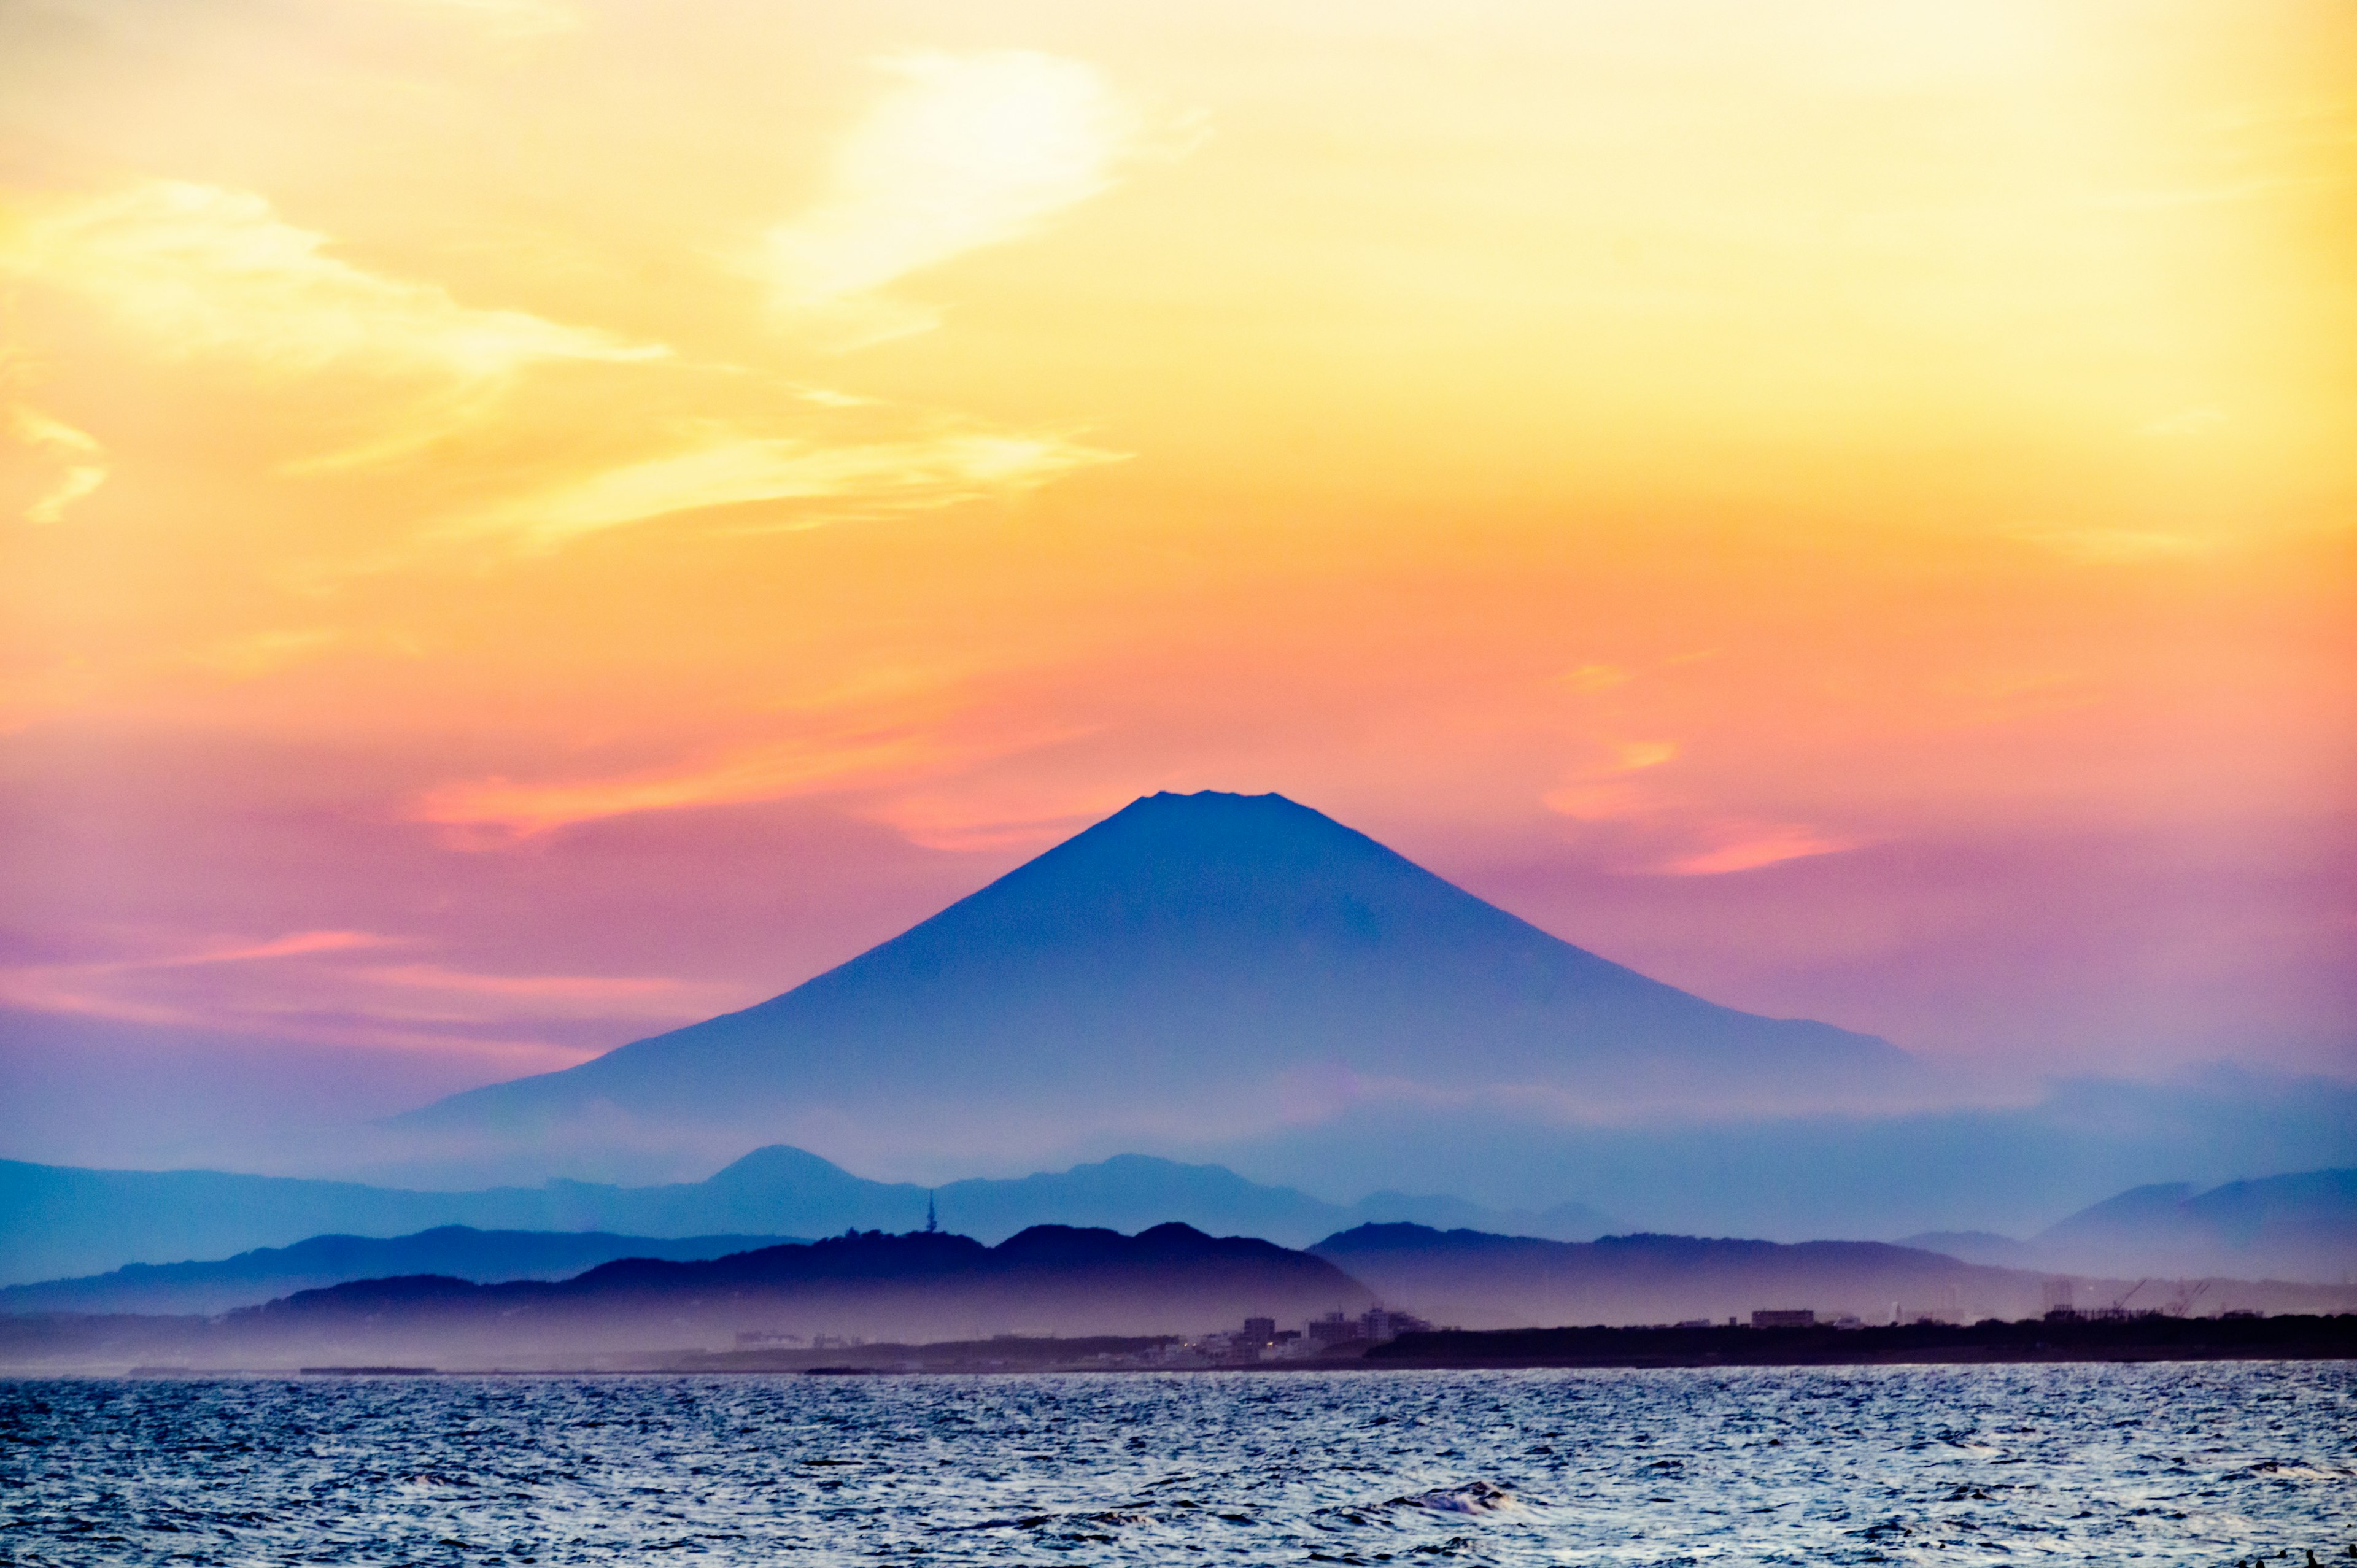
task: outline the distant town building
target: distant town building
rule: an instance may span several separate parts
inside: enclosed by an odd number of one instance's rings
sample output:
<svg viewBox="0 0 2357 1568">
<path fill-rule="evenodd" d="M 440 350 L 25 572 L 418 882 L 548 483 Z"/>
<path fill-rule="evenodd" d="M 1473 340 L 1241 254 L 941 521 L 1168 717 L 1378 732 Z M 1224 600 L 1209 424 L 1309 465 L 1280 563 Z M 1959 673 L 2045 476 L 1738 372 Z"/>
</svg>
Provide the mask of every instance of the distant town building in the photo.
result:
<svg viewBox="0 0 2357 1568">
<path fill-rule="evenodd" d="M 1135 1359 L 1187 1365 L 1233 1365 L 1293 1358 L 1310 1349 L 1300 1331 L 1277 1329 L 1274 1319 L 1266 1316 L 1247 1317 L 1240 1330 L 1216 1330 L 1181 1339 L 1171 1339 Z M 1356 1337 L 1356 1324 L 1344 1322 L 1342 1338 Z"/>
<path fill-rule="evenodd" d="M 741 1349 L 771 1347 L 802 1346 L 808 1342 L 802 1336 L 783 1332 L 753 1330 L 738 1332 L 736 1336 L 737 1347 Z"/>
<path fill-rule="evenodd" d="M 1339 1311 L 1334 1311 L 1307 1322 L 1304 1326 L 1304 1336 L 1312 1348 L 1323 1348 L 1361 1337 L 1359 1324 Z"/>
<path fill-rule="evenodd" d="M 1892 1318 L 1893 1325 L 1946 1326 L 1951 1327 L 1969 1321 L 1969 1313 L 1955 1306 L 1901 1306 Z"/>
<path fill-rule="evenodd" d="M 1305 1323 L 1302 1337 L 1312 1351 L 1355 1341 L 1379 1342 L 1393 1339 L 1404 1334 L 1434 1331 L 1431 1322 L 1409 1313 L 1377 1306 L 1352 1319 L 1338 1310 Z"/>
<path fill-rule="evenodd" d="M 1809 1309 L 1773 1309 L 1754 1311 L 1749 1317 L 1753 1328 L 1783 1328 L 1813 1326 L 1817 1321 L 1814 1312 Z"/>
<path fill-rule="evenodd" d="M 1362 1315 L 1359 1320 L 1360 1337 L 1372 1341 L 1383 1341 L 1395 1338 L 1404 1334 L 1432 1331 L 1431 1322 L 1410 1314 L 1376 1307 Z"/>
</svg>

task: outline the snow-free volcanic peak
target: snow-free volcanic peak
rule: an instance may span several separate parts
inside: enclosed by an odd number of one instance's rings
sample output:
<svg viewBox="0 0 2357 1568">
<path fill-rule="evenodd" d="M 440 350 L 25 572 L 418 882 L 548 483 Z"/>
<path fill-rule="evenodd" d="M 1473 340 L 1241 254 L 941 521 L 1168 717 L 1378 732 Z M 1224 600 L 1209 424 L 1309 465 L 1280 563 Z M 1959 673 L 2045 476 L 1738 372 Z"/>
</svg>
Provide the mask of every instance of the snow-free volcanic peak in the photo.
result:
<svg viewBox="0 0 2357 1568">
<path fill-rule="evenodd" d="M 544 1139 L 610 1125 L 741 1132 L 753 1143 L 811 1137 L 812 1127 L 894 1127 L 1002 1118 L 1084 1140 L 1091 1129 L 1230 1130 L 1284 1098 L 1284 1085 L 1306 1075 L 1376 1094 L 1465 1100 L 1493 1092 L 1556 1102 L 1565 1115 L 1632 1104 L 1807 1104 L 1870 1096 L 1904 1083 L 1913 1060 L 1886 1041 L 1813 1022 L 1766 1018 L 1717 1006 L 1569 944 L 1470 895 L 1351 828 L 1281 796 L 1203 792 L 1145 797 L 890 940 L 764 1004 L 624 1047 L 576 1068 L 452 1096 L 395 1123 L 436 1134 Z"/>
</svg>

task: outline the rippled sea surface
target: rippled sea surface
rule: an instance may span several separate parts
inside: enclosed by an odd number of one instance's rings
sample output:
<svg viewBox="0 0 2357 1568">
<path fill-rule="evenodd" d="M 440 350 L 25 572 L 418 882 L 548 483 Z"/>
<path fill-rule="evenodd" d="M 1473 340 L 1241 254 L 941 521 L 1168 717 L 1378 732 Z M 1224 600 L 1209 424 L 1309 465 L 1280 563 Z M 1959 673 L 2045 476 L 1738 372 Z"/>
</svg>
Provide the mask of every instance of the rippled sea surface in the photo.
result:
<svg viewBox="0 0 2357 1568">
<path fill-rule="evenodd" d="M 2260 1552 L 2340 1559 L 2357 1534 L 2357 1366 L 2259 1364 L 1676 1371 L 726 1378 L 447 1378 L 0 1381 L 0 1562 L 28 1563 L 1753 1563 L 2229 1562 Z"/>
</svg>

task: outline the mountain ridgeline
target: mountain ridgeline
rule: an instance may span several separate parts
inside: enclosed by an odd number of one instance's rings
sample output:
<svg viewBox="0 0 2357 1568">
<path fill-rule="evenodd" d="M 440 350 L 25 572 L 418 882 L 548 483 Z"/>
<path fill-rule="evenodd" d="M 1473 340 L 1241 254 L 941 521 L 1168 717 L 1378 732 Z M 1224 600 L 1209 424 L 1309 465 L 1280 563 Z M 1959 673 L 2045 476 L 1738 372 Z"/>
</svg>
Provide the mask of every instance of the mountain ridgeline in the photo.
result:
<svg viewBox="0 0 2357 1568">
<path fill-rule="evenodd" d="M 528 1368 L 599 1365 L 601 1358 L 726 1348 L 750 1336 L 934 1341 L 1014 1334 L 1038 1337 L 1184 1334 L 1263 1314 L 1291 1320 L 1363 1310 L 1373 1303 L 1367 1288 L 1322 1258 L 1253 1238 L 1212 1238 L 1186 1225 L 1162 1224 L 1128 1237 L 1106 1229 L 1035 1226 L 993 1247 L 952 1232 L 861 1232 L 685 1262 L 638 1257 L 609 1262 L 565 1280 L 480 1283 L 435 1273 L 361 1280 L 294 1294 L 212 1318 L 26 1314 L 0 1316 L 0 1366 L 67 1368 L 183 1359 L 199 1364 L 268 1368 L 326 1362 Z"/>
<path fill-rule="evenodd" d="M 1358 1223 L 1403 1220 L 1584 1240 L 1615 1228 L 1607 1217 L 1571 1202 L 1538 1213 L 1501 1211 L 1449 1197 L 1379 1192 L 1349 1206 L 1327 1203 L 1294 1188 L 1254 1183 L 1225 1168 L 1133 1155 L 1014 1179 L 968 1178 L 933 1188 L 865 1179 L 802 1149 L 778 1145 L 754 1150 L 703 1181 L 638 1187 L 568 1181 L 467 1191 L 428 1191 L 221 1172 L 86 1170 L 0 1160 L 0 1310 L 154 1311 L 183 1287 L 223 1306 L 258 1301 L 322 1280 L 310 1265 L 434 1227 L 469 1227 L 482 1232 L 620 1232 L 613 1243 L 666 1239 L 637 1249 L 645 1255 L 684 1257 L 715 1235 L 828 1235 L 848 1229 L 914 1230 L 932 1208 L 957 1230 L 994 1242 L 1043 1222 L 1137 1230 L 1174 1219 L 1221 1234 L 1246 1233 L 1297 1246 Z M 381 1273 L 426 1272 L 481 1279 L 543 1273 L 544 1259 L 570 1258 L 577 1268 L 625 1251 L 588 1255 L 596 1238 L 520 1244 L 505 1275 L 490 1272 L 497 1243 L 444 1246 L 410 1238 L 410 1251 L 372 1252 Z M 251 1253 L 250 1265 L 190 1262 Z M 274 1256 L 299 1242 L 310 1250 L 300 1257 Z M 264 1275 L 290 1281 L 272 1289 Z"/>
<path fill-rule="evenodd" d="M 738 1131 L 758 1142 L 790 1134 L 815 1115 L 868 1123 L 1005 1106 L 1067 1131 L 1168 1122 L 1171 1112 L 1275 1096 L 1286 1072 L 1326 1070 L 1453 1090 L 1507 1085 L 1554 1091 L 1578 1104 L 1824 1104 L 1902 1090 L 1917 1064 L 1889 1043 L 1815 1022 L 1767 1018 L 1718 1006 L 1568 944 L 1449 884 L 1362 834 L 1281 797 L 1205 793 L 1144 798 L 904 933 L 767 1003 L 621 1047 L 574 1069 L 471 1090 L 393 1120 L 393 1126 L 436 1139 L 562 1141 L 576 1129 L 626 1124 Z"/>
<path fill-rule="evenodd" d="M 1939 1307 L 1969 1281 L 1941 1269 L 1986 1264 L 2015 1280 L 1984 1303 L 2011 1310 L 2036 1300 L 2019 1283 L 2049 1274 L 2346 1283 L 2357 1263 L 2357 1170 L 2324 1170 L 2237 1182 L 2193 1195 L 2182 1185 L 2132 1189 L 2073 1214 L 2024 1242 L 1988 1233 L 1921 1233 L 1893 1246 L 1869 1242 L 1697 1242 L 1696 1271 L 1665 1276 L 1665 1294 L 1628 1294 L 1670 1239 L 1606 1235 L 1629 1230 L 1575 1204 L 1536 1214 L 1492 1209 L 1453 1197 L 1379 1193 L 1345 1207 L 1222 1169 L 1135 1155 L 1015 1179 L 967 1179 L 934 1189 L 862 1179 L 803 1151 L 782 1146 L 756 1151 L 705 1182 L 639 1188 L 558 1181 L 540 1187 L 438 1194 L 207 1172 L 102 1172 L 0 1163 L 0 1265 L 29 1283 L 0 1288 L 0 1313 L 210 1313 L 352 1279 L 426 1273 L 479 1282 L 558 1277 L 622 1256 L 692 1261 L 775 1244 L 757 1225 L 810 1235 L 849 1230 L 913 1230 L 935 1212 L 957 1230 L 993 1242 L 1041 1223 L 1137 1231 L 1174 1219 L 1216 1234 L 1250 1234 L 1289 1245 L 1374 1247 L 1384 1237 L 1444 1238 L 1451 1277 L 1487 1278 L 1515 1258 L 1537 1284 L 1507 1270 L 1481 1287 L 1483 1308 L 1451 1294 L 1455 1321 L 1481 1321 L 1499 1309 L 1540 1313 L 1570 1305 L 1555 1292 L 1609 1255 L 1625 1259 L 1608 1295 L 1579 1298 L 1639 1321 L 1662 1316 L 1730 1259 L 1868 1261 L 1900 1271 L 1856 1299 Z M 1386 1292 L 1425 1300 L 1425 1284 L 1383 1273 L 1401 1258 L 1353 1262 Z M 40 1279 L 40 1264 L 61 1259 L 124 1265 L 79 1277 Z M 422 1222 L 436 1228 L 389 1238 L 348 1232 Z M 207 1262 L 125 1262 L 125 1251 L 184 1260 L 243 1248 Z M 1824 1284 L 1835 1275 L 1812 1267 L 1805 1277 Z M 1746 1273 L 1736 1283 L 1773 1284 Z"/>
<path fill-rule="evenodd" d="M 1588 1324 L 1620 1325 L 1747 1318 L 1756 1309 L 1796 1308 L 1876 1323 L 2027 1318 L 2042 1314 L 2056 1281 L 2046 1273 L 1975 1264 L 1903 1244 L 1832 1240 L 1793 1243 L 1646 1234 L 1615 1236 L 1583 1244 L 1391 1223 L 1365 1226 L 1328 1238 L 1311 1249 L 1392 1303 L 1412 1303 L 1424 1316 L 1472 1328 Z M 2101 1307 L 2122 1298 L 2146 1309 L 2343 1312 L 2357 1306 L 2357 1287 L 2241 1279 L 2177 1280 L 2140 1294 L 2135 1278 L 2074 1276 L 2066 1281 L 2078 1306 Z"/>
<path fill-rule="evenodd" d="M 134 1263 L 99 1275 L 0 1287 L 0 1313 L 210 1315 L 298 1293 L 367 1278 L 432 1274 L 481 1283 L 570 1277 L 594 1266 L 627 1257 L 698 1262 L 793 1240 L 782 1236 L 729 1235 L 660 1238 L 588 1231 L 485 1230 L 447 1224 L 408 1236 L 376 1238 L 337 1233 L 310 1237 L 288 1246 L 253 1249 L 222 1260 L 153 1264 Z"/>
<path fill-rule="evenodd" d="M 1165 1223 L 1129 1236 L 1105 1228 L 1036 1225 L 993 1247 L 949 1231 L 860 1232 L 689 1261 L 614 1259 L 565 1279 L 481 1283 L 434 1273 L 358 1279 L 209 1316 L 23 1313 L 0 1315 L 0 1369 L 100 1372 L 156 1364 L 263 1369 L 317 1365 L 522 1369 L 711 1367 L 859 1357 L 858 1343 L 963 1344 L 986 1366 L 992 1339 L 1194 1337 L 1260 1316 L 1282 1329 L 1340 1315 L 1346 1323 L 1379 1301 L 1469 1329 L 1739 1319 L 1757 1310 L 1803 1308 L 1879 1323 L 2033 1317 L 2052 1281 L 1878 1242 L 1778 1243 L 1640 1235 L 1573 1244 L 1405 1224 L 1360 1226 L 1304 1251 Z M 2181 1283 L 2163 1310 L 2337 1312 L 2357 1305 L 2357 1287 L 2209 1281 L 2200 1292 Z M 2133 1294 L 2131 1281 L 2070 1281 L 2091 1305 Z M 1297 1350 L 1360 1336 L 1347 1330 L 1297 1340 Z"/>
<path fill-rule="evenodd" d="M 2357 1169 L 2330 1169 L 2235 1181 L 2199 1192 L 2189 1183 L 2145 1184 L 2079 1211 L 2024 1241 L 1985 1232 L 1921 1234 L 1906 1241 L 1969 1261 L 2013 1268 L 2181 1276 L 2216 1275 L 2316 1281 L 2357 1279 Z"/>
</svg>

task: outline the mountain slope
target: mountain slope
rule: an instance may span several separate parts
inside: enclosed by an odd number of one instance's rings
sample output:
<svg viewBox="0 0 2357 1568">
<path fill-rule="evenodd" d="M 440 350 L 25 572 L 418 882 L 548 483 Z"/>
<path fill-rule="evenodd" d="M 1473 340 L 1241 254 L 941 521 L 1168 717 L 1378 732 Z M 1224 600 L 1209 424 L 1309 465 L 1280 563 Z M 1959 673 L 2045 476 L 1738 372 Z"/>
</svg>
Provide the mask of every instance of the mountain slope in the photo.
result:
<svg viewBox="0 0 2357 1568">
<path fill-rule="evenodd" d="M 2197 1194 L 2187 1183 L 2140 1187 L 2072 1215 L 2037 1235 L 2031 1242 L 2041 1258 L 2076 1269 L 2177 1274 L 2223 1273 L 2306 1280 L 2345 1280 L 2357 1271 L 2357 1169 L 2335 1169 L 2233 1182 Z"/>
<path fill-rule="evenodd" d="M 1945 1255 L 1965 1262 L 2007 1268 L 2028 1269 L 2039 1267 L 2043 1258 L 2031 1243 L 1987 1231 L 1931 1231 L 1901 1238 L 1894 1245 Z"/>
<path fill-rule="evenodd" d="M 669 1240 L 603 1232 L 489 1231 L 452 1224 L 399 1238 L 318 1235 L 286 1247 L 257 1249 L 215 1262 L 128 1265 L 103 1274 L 0 1288 L 0 1313 L 212 1314 L 354 1280 L 429 1273 L 479 1283 L 568 1277 L 617 1259 L 640 1257 L 679 1261 L 705 1260 L 784 1243 L 790 1237 L 722 1234 Z"/>
<path fill-rule="evenodd" d="M 2025 1241 L 1983 1232 L 1926 1232 L 1900 1242 L 1976 1262 L 2053 1271 L 2178 1278 L 2212 1275 L 2327 1283 L 2357 1279 L 2357 1170 L 2330 1169 L 2236 1181 L 2201 1191 L 2184 1182 L 2140 1185 L 2072 1214 Z"/>
<path fill-rule="evenodd" d="M 1325 1069 L 1449 1090 L 1514 1085 L 1587 1104 L 1808 1101 L 1878 1093 L 1907 1081 L 1914 1062 L 1889 1043 L 1817 1023 L 1765 1018 L 1717 1006 L 1566 943 L 1437 877 L 1363 835 L 1281 797 L 1208 793 L 1145 798 L 863 956 L 758 1006 L 621 1047 L 580 1067 L 456 1095 L 392 1122 L 419 1134 L 547 1139 L 592 1123 L 786 1130 L 820 1117 L 898 1125 L 940 1118 L 970 1131 L 979 1109 L 1019 1107 L 1030 1124 L 1076 1128 L 1168 1122 L 1174 1111 L 1273 1101 L 1288 1072 Z"/>
<path fill-rule="evenodd" d="M 1406 1225 L 1373 1225 L 1329 1237 L 1311 1248 L 1394 1304 L 1468 1328 L 1668 1322 L 1701 1316 L 1721 1321 L 1760 1309 L 1808 1308 L 1828 1316 L 1846 1312 L 1889 1323 L 1894 1304 L 1905 1313 L 2029 1315 L 2039 1307 L 2037 1277 L 1969 1265 L 1946 1256 L 1877 1242 L 1822 1241 L 1793 1244 L 1654 1235 L 1614 1236 L 1582 1245 Z"/>
<path fill-rule="evenodd" d="M 1837 1241 L 1790 1243 L 1653 1235 L 1614 1236 L 1591 1243 L 1567 1243 L 1405 1225 L 1372 1225 L 1328 1238 L 1310 1249 L 1368 1285 L 1389 1305 L 1467 1328 L 1663 1323 L 1693 1318 L 1747 1318 L 1754 1310 L 1799 1308 L 1885 1323 L 1928 1314 L 1956 1321 L 2034 1316 L 2044 1310 L 2047 1275 L 1966 1263 L 1952 1257 L 1886 1243 Z M 2357 1305 L 2357 1289 L 2221 1279 L 2187 1299 L 2201 1310 L 2345 1311 Z M 2077 1281 L 2082 1302 L 2098 1305 L 2127 1294 L 2133 1280 Z M 2136 1304 L 2166 1308 L 2184 1286 Z"/>
<path fill-rule="evenodd" d="M 0 1283 L 48 1281 L 138 1263 L 178 1266 L 178 1261 L 289 1245 L 329 1231 L 385 1238 L 451 1224 L 529 1232 L 616 1231 L 637 1238 L 693 1238 L 715 1233 L 825 1235 L 848 1228 L 911 1230 L 923 1224 L 931 1197 L 944 1224 L 991 1241 L 1043 1222 L 1138 1229 L 1168 1220 L 1299 1244 L 1362 1220 L 1415 1219 L 1587 1238 L 1611 1227 L 1602 1215 L 1567 1204 L 1537 1215 L 1491 1210 L 1458 1199 L 1382 1193 L 1344 1208 L 1293 1189 L 1252 1183 L 1223 1168 L 1133 1155 L 1016 1179 L 965 1179 L 937 1189 L 864 1179 L 803 1150 L 780 1145 L 755 1150 L 703 1182 L 631 1187 L 568 1181 L 466 1192 L 430 1192 L 216 1172 L 92 1171 L 0 1160 Z M 421 1260 L 413 1271 L 473 1276 L 468 1268 Z"/>
<path fill-rule="evenodd" d="M 1365 1288 L 1323 1259 L 1250 1238 L 1215 1238 L 1174 1223 L 1128 1237 L 1108 1230 L 1033 1227 L 992 1248 L 951 1233 L 857 1234 L 687 1263 L 632 1258 L 606 1264 L 567 1281 L 479 1284 L 433 1274 L 361 1281 L 298 1294 L 214 1319 L 0 1319 L 0 1360 L 48 1361 L 97 1330 L 122 1356 L 255 1367 L 333 1363 L 576 1367 L 613 1353 L 733 1348 L 739 1334 L 825 1335 L 920 1341 L 1017 1332 L 1060 1335 L 1181 1333 L 1237 1325 L 1253 1314 L 1289 1320 L 1362 1309 L 1372 1300 Z"/>
</svg>

